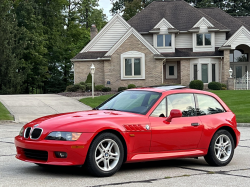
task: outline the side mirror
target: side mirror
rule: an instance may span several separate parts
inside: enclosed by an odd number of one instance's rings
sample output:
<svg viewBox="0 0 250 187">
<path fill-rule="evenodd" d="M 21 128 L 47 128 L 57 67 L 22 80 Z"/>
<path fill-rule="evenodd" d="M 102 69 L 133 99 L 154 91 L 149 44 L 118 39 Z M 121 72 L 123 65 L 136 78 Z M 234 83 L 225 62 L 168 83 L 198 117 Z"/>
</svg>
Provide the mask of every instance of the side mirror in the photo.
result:
<svg viewBox="0 0 250 187">
<path fill-rule="evenodd" d="M 176 109 L 172 109 L 170 112 L 169 118 L 168 116 L 166 120 L 167 122 L 171 122 L 172 118 L 175 118 L 182 117 L 182 112 L 180 110 Z"/>
</svg>

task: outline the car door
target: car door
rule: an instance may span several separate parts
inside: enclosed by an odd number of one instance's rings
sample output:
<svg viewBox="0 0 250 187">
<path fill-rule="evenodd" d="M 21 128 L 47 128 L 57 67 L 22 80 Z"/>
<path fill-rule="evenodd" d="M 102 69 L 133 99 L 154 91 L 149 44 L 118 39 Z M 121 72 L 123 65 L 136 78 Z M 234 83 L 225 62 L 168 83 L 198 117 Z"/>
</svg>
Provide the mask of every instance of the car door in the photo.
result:
<svg viewBox="0 0 250 187">
<path fill-rule="evenodd" d="M 203 130 L 203 126 L 199 118 L 197 117 L 195 108 L 195 100 L 193 94 L 186 93 L 184 94 L 175 94 L 169 95 L 161 101 L 161 102 L 156 108 L 149 118 L 151 125 L 151 130 L 152 134 L 150 151 L 154 152 L 167 151 L 184 150 L 193 149 L 197 148 Z M 166 117 L 169 116 L 171 109 L 178 109 L 182 111 L 182 117 L 178 118 L 173 118 L 171 122 L 166 122 Z"/>
</svg>

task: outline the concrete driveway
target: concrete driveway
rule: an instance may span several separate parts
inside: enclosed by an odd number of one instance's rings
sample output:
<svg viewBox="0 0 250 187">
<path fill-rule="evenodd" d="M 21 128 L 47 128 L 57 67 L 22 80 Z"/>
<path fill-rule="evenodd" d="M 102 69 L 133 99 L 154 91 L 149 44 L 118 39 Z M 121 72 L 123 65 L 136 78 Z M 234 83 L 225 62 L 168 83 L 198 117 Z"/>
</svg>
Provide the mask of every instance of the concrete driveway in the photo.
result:
<svg viewBox="0 0 250 187">
<path fill-rule="evenodd" d="M 52 114 L 69 112 L 87 110 L 91 109 L 90 107 L 72 98 L 62 96 L 54 94 L 30 94 L 28 95 L 0 95 L 0 101 L 11 113 L 14 117 L 15 118 L 15 122 L 29 122 L 39 117 Z"/>
</svg>

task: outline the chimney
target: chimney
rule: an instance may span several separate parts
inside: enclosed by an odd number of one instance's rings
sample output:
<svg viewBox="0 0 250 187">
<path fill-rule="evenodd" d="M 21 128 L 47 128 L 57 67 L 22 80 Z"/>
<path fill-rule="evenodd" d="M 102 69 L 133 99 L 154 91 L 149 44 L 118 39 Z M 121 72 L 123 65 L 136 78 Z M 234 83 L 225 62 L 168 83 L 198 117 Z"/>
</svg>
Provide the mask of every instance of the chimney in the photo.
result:
<svg viewBox="0 0 250 187">
<path fill-rule="evenodd" d="M 98 31 L 95 24 L 92 24 L 90 30 L 90 36 L 91 38 L 90 37 L 91 40 L 97 35 Z"/>
</svg>

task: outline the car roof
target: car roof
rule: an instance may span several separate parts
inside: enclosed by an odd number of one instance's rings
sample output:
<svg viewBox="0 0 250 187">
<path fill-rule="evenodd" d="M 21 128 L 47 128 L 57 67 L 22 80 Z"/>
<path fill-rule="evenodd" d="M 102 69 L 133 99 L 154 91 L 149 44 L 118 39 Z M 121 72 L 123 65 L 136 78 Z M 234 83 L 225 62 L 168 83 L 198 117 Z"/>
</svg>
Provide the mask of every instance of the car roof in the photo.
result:
<svg viewBox="0 0 250 187">
<path fill-rule="evenodd" d="M 159 92 L 163 92 L 171 90 L 184 89 L 188 88 L 186 86 L 178 85 L 155 85 L 157 86 L 152 86 L 144 87 L 129 89 L 132 90 L 139 90 L 150 91 Z"/>
</svg>

